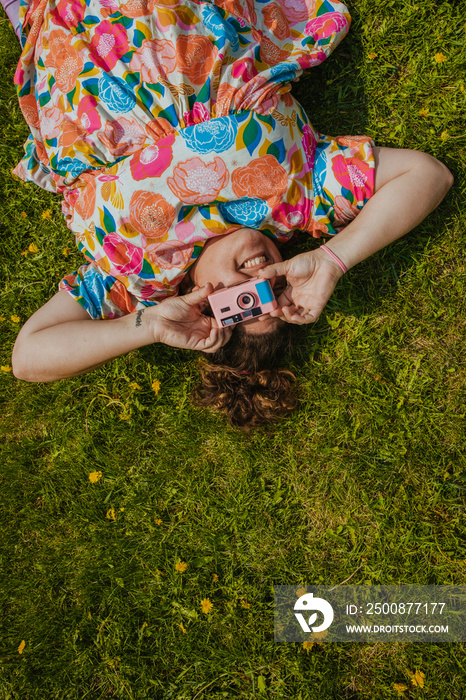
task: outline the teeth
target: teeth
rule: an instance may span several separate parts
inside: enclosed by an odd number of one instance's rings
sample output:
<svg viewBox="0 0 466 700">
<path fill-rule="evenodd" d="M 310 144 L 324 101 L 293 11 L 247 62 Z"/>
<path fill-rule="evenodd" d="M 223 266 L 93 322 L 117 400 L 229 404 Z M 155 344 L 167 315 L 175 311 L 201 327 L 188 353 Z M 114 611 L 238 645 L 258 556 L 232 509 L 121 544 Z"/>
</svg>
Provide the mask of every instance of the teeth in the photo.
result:
<svg viewBox="0 0 466 700">
<path fill-rule="evenodd" d="M 243 264 L 244 269 L 245 268 L 249 268 L 259 264 L 267 261 L 267 258 L 263 255 L 258 257 L 257 257 L 246 260 Z"/>
</svg>

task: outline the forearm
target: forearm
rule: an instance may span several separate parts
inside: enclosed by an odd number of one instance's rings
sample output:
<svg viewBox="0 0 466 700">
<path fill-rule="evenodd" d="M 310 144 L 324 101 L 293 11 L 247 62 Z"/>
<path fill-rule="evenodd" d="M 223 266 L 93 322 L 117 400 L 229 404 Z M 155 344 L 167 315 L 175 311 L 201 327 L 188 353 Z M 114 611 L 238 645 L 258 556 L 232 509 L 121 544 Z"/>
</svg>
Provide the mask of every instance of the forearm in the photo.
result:
<svg viewBox="0 0 466 700">
<path fill-rule="evenodd" d="M 452 175 L 442 163 L 424 153 L 409 151 L 395 151 L 388 153 L 391 149 L 379 149 L 388 156 L 384 173 L 382 167 L 382 157 L 380 161 L 381 172 L 376 173 L 376 191 L 356 218 L 342 231 L 326 244 L 344 263 L 348 269 L 404 235 L 420 223 L 442 201 L 452 184 Z M 394 177 L 389 176 L 395 171 L 397 155 L 400 164 L 397 168 L 402 171 Z"/>
<path fill-rule="evenodd" d="M 12 363 L 15 376 L 26 381 L 37 382 L 46 382 L 76 376 L 87 372 L 116 357 L 143 346 L 154 342 L 154 332 L 151 324 L 146 316 L 147 312 L 137 312 L 120 318 L 108 320 L 96 320 L 88 319 L 68 321 L 32 332 L 25 331 L 23 337 L 19 335 L 13 352 Z"/>
</svg>

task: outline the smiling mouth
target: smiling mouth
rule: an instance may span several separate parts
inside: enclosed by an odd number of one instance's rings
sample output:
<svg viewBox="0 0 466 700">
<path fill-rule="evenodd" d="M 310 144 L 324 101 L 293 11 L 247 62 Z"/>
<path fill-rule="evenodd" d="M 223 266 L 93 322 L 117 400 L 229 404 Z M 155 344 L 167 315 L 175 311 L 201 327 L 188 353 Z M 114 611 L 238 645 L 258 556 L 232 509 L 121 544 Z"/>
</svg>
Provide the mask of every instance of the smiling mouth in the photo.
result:
<svg viewBox="0 0 466 700">
<path fill-rule="evenodd" d="M 242 270 L 257 270 L 268 265 L 268 261 L 267 257 L 263 254 L 256 256 L 246 259 L 242 264 L 239 269 Z"/>
</svg>

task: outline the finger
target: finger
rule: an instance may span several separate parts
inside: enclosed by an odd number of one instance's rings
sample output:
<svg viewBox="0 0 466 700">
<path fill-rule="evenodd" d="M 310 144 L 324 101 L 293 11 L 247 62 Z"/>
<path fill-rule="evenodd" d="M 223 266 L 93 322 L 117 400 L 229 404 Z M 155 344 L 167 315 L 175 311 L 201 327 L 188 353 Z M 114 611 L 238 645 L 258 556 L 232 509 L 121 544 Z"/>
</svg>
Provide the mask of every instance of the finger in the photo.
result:
<svg viewBox="0 0 466 700">
<path fill-rule="evenodd" d="M 211 283 L 208 283 L 201 288 L 199 287 L 190 293 L 184 296 L 183 299 L 186 302 L 191 306 L 197 305 L 207 298 L 209 294 L 213 293 L 213 287 Z"/>
<path fill-rule="evenodd" d="M 288 261 L 281 261 L 283 262 L 278 262 L 265 267 L 258 271 L 257 275 L 266 279 L 270 279 L 277 276 L 286 275 L 288 268 Z"/>
<path fill-rule="evenodd" d="M 218 350 L 229 341 L 232 333 L 232 328 L 224 329 L 213 328 L 211 334 L 208 339 L 204 340 L 204 346 L 202 350 L 207 353 L 214 353 Z"/>
</svg>

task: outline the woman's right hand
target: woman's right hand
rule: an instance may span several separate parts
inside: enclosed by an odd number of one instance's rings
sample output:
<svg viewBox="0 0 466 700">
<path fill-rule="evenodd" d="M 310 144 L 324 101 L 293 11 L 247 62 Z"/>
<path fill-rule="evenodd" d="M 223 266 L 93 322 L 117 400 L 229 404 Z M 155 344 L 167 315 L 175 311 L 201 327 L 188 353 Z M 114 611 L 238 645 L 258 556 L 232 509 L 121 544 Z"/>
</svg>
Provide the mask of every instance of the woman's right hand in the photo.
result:
<svg viewBox="0 0 466 700">
<path fill-rule="evenodd" d="M 215 319 L 202 313 L 207 298 L 214 290 L 210 283 L 202 288 L 185 295 L 166 299 L 155 306 L 141 312 L 150 316 L 154 331 L 154 342 L 161 342 L 170 346 L 185 349 L 196 350 L 208 353 L 214 353 L 224 345 L 231 337 L 232 329 L 219 327 Z"/>
</svg>

